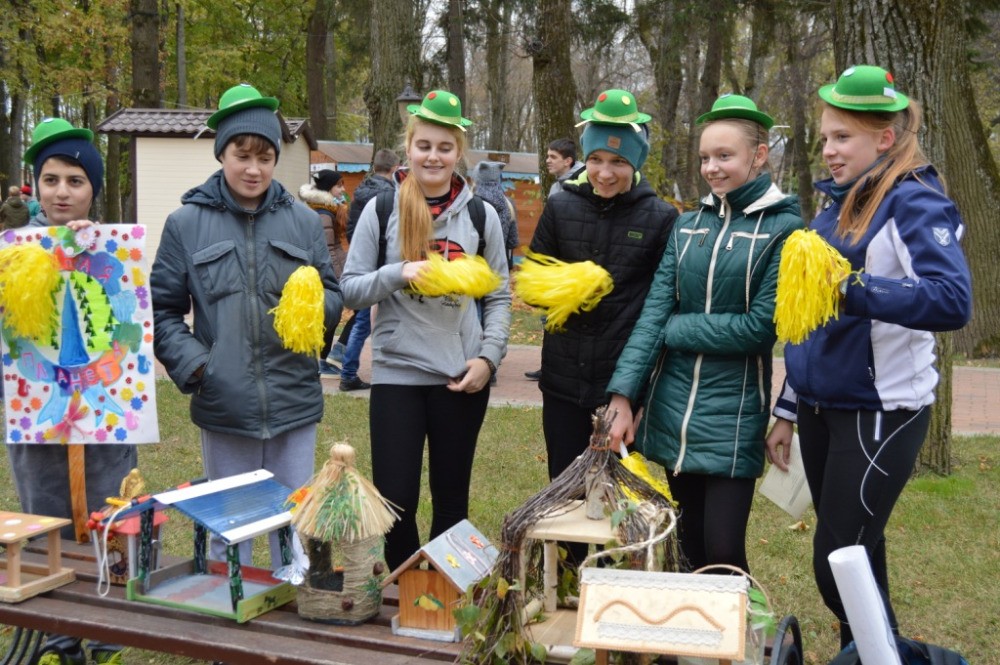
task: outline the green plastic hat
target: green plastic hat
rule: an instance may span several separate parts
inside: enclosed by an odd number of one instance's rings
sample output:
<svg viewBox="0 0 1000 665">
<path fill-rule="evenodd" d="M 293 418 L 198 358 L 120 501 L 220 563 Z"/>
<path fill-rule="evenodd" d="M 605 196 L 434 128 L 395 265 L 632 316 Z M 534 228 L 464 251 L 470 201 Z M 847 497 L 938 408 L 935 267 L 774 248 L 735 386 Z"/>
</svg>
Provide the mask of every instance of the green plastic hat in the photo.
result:
<svg viewBox="0 0 1000 665">
<path fill-rule="evenodd" d="M 84 128 L 75 128 L 66 120 L 62 118 L 45 118 L 33 130 L 31 146 L 26 150 L 23 159 L 24 163 L 29 164 L 33 163 L 34 157 L 42 148 L 58 140 L 73 138 L 80 138 L 92 142 L 94 134 L 91 130 Z"/>
<path fill-rule="evenodd" d="M 631 125 L 638 131 L 637 125 L 651 121 L 651 115 L 639 112 L 634 95 L 626 90 L 616 89 L 609 89 L 599 94 L 593 107 L 583 110 L 580 115 L 584 120 L 575 126 L 579 126 L 591 122 L 607 124 Z"/>
<path fill-rule="evenodd" d="M 413 104 L 407 106 L 407 110 L 412 114 L 433 123 L 448 126 L 455 126 L 465 132 L 465 127 L 472 125 L 472 121 L 462 117 L 462 108 L 460 99 L 455 95 L 445 90 L 435 90 L 428 93 L 419 105 Z"/>
<path fill-rule="evenodd" d="M 893 112 L 906 108 L 909 103 L 909 98 L 895 89 L 893 75 L 880 67 L 868 65 L 851 66 L 843 72 L 835 84 L 831 84 L 821 87 L 818 94 L 824 101 L 833 106 L 849 110 Z"/>
<path fill-rule="evenodd" d="M 731 94 L 724 94 L 714 102 L 711 110 L 696 119 L 696 124 L 702 124 L 713 120 L 730 119 L 734 118 L 754 121 L 768 130 L 774 126 L 774 120 L 770 116 L 760 111 L 754 102 L 746 96 Z"/>
<path fill-rule="evenodd" d="M 229 89 L 223 93 L 219 101 L 219 110 L 210 116 L 206 124 L 211 130 L 216 130 L 219 122 L 233 113 L 252 107 L 265 107 L 275 112 L 279 105 L 279 100 L 273 97 L 265 97 L 254 87 L 246 83 L 242 83 Z"/>
</svg>

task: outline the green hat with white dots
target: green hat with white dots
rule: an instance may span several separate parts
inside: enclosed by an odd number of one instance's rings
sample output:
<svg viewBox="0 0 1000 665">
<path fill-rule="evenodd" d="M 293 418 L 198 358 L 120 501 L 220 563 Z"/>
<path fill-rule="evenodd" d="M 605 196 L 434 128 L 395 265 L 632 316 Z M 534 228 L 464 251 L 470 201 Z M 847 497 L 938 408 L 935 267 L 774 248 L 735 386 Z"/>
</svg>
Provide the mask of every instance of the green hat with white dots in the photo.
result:
<svg viewBox="0 0 1000 665">
<path fill-rule="evenodd" d="M 462 109 L 461 100 L 453 93 L 443 90 L 435 90 L 428 93 L 419 105 L 415 104 L 408 105 L 407 109 L 411 114 L 433 123 L 448 126 L 453 126 L 465 131 L 465 127 L 472 125 L 472 121 L 462 117 Z"/>
</svg>

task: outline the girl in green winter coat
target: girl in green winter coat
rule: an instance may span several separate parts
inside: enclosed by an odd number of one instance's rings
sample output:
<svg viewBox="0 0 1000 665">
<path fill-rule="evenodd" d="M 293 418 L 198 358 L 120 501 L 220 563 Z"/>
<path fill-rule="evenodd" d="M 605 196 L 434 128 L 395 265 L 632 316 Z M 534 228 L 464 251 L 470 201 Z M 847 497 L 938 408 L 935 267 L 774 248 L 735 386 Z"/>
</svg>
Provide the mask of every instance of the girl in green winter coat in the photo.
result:
<svg viewBox="0 0 1000 665">
<path fill-rule="evenodd" d="M 699 117 L 701 174 L 712 190 L 696 209 L 681 216 L 676 222 L 640 317 L 619 360 L 608 388 L 611 412 L 618 411 L 611 433 L 612 442 L 636 443 L 640 451 L 666 468 L 670 488 L 681 509 L 679 532 L 681 546 L 693 570 L 709 564 L 729 564 L 748 571 L 744 538 L 756 480 L 763 471 L 765 433 L 769 417 L 772 348 L 776 340 L 773 316 L 780 252 L 787 235 L 803 226 L 796 198 L 784 196 L 767 175 L 768 132 L 774 121 L 745 97 L 727 94 L 715 102 L 711 111 Z M 632 411 L 645 393 L 641 421 Z"/>
</svg>

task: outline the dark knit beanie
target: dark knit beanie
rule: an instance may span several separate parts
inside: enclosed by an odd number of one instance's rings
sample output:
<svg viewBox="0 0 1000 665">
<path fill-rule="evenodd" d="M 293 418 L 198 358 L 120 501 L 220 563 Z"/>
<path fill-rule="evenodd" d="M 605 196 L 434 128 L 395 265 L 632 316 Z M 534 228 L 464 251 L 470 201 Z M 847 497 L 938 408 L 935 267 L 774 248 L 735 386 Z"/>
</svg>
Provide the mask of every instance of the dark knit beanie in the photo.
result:
<svg viewBox="0 0 1000 665">
<path fill-rule="evenodd" d="M 236 136 L 244 134 L 252 134 L 261 136 L 271 143 L 275 150 L 276 160 L 280 154 L 282 139 L 280 123 L 274 111 L 266 107 L 256 106 L 233 113 L 219 121 L 214 146 L 216 159 L 220 159 L 221 155 L 230 141 Z"/>
<path fill-rule="evenodd" d="M 35 156 L 32 166 L 37 185 L 37 180 L 40 176 L 43 165 L 50 157 L 67 157 L 79 163 L 85 172 L 92 186 L 94 200 L 98 196 L 102 188 L 104 172 L 104 163 L 95 145 L 86 139 L 78 138 L 68 138 L 55 141 L 42 147 Z"/>
<path fill-rule="evenodd" d="M 324 169 L 314 173 L 313 178 L 316 188 L 323 191 L 328 192 L 342 180 L 342 176 L 339 172 L 329 169 Z"/>
<path fill-rule="evenodd" d="M 581 138 L 585 159 L 592 153 L 598 150 L 604 150 L 619 155 L 628 161 L 636 171 L 640 170 L 648 155 L 649 145 L 642 132 L 636 130 L 630 125 L 622 125 L 602 124 L 590 122 L 586 127 Z"/>
</svg>

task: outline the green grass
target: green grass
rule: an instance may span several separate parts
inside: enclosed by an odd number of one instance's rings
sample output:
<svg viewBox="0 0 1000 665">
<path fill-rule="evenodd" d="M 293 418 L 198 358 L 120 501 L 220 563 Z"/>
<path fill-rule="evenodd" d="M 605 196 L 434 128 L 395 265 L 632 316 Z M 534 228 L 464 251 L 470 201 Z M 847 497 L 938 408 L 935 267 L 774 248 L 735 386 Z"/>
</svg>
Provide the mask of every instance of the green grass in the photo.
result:
<svg viewBox="0 0 1000 665">
<path fill-rule="evenodd" d="M 997 664 L 996 635 L 1000 634 L 1000 597 L 996 592 L 1000 568 L 1000 484 L 999 437 L 956 438 L 954 446 L 954 474 L 948 478 L 922 476 L 914 478 L 900 500 L 887 531 L 893 600 L 904 633 L 959 650 L 974 665 Z M 794 613 L 802 624 L 807 664 L 822 665 L 832 657 L 838 644 L 832 615 L 825 609 L 814 586 L 811 569 L 811 539 L 815 518 L 811 512 L 806 515 L 807 532 L 790 529 L 792 520 L 760 496 L 756 498 L 747 541 L 753 575 L 765 586 L 779 615 Z M 505 407 L 490 409 L 479 441 L 472 483 L 471 521 L 496 543 L 503 516 L 545 486 L 546 471 L 540 409 Z M 162 489 L 202 475 L 198 430 L 190 423 L 186 399 L 168 382 L 157 383 L 162 444 L 140 446 L 140 465 L 149 490 Z M 359 469 L 369 475 L 368 401 L 340 394 L 328 396 L 317 448 L 317 469 L 323 463 L 333 442 L 346 441 L 356 447 Z M 164 532 L 166 553 L 188 557 L 190 550 L 190 527 L 174 516 Z M 127 662 L 166 665 L 199 662 L 130 648 Z M 18 507 L 5 455 L 0 466 L 0 507 L 17 511 Z M 426 489 L 418 519 L 426 536 L 429 520 Z M 266 566 L 266 548 L 262 540 L 255 551 L 255 563 Z"/>
</svg>

